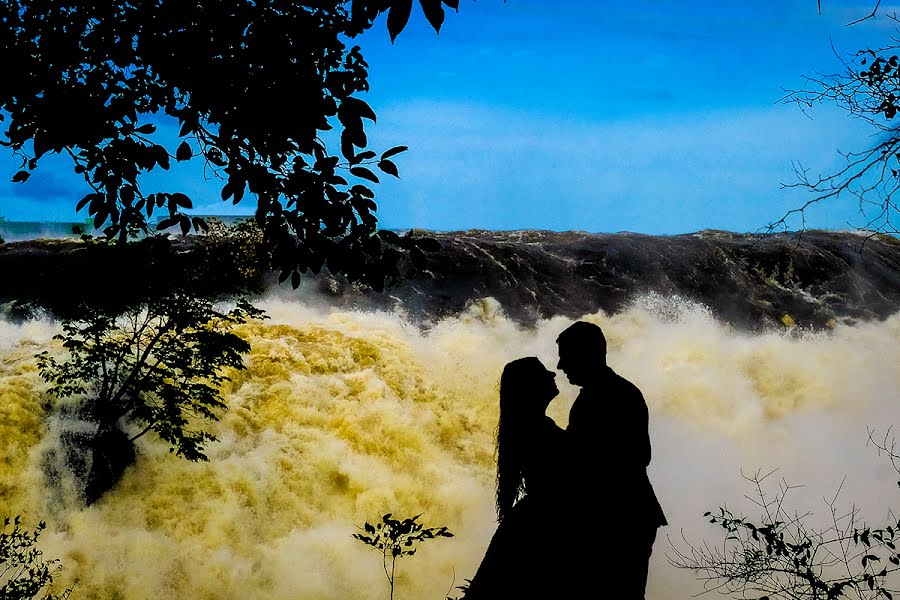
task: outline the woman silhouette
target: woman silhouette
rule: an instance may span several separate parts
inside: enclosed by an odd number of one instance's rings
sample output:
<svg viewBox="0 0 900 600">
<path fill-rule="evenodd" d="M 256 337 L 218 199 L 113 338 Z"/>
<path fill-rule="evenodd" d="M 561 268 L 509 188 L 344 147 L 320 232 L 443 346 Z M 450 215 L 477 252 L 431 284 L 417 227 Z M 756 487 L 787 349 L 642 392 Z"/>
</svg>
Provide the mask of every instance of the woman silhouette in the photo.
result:
<svg viewBox="0 0 900 600">
<path fill-rule="evenodd" d="M 558 393 L 554 372 L 550 371 L 534 356 L 511 361 L 504 368 L 500 382 L 500 416 L 497 431 L 497 480 L 496 503 L 498 526 L 479 568 L 465 593 L 465 600 L 546 597 L 560 573 L 552 565 L 560 550 L 552 538 L 556 533 L 553 516 L 559 506 L 561 485 L 565 483 L 563 473 L 566 434 L 545 412 L 550 402 Z"/>
</svg>

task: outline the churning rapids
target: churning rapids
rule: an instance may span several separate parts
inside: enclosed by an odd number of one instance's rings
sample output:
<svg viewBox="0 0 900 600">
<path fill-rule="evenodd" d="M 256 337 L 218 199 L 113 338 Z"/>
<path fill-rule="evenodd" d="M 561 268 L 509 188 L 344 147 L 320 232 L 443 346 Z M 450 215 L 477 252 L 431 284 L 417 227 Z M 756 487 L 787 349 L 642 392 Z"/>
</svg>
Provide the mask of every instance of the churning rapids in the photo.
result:
<svg viewBox="0 0 900 600">
<path fill-rule="evenodd" d="M 54 345 L 58 324 L 46 319 L 0 323 L 0 512 L 49 522 L 41 543 L 46 555 L 63 560 L 62 584 L 78 579 L 73 598 L 138 600 L 151 598 L 361 600 L 387 599 L 388 590 L 379 555 L 353 538 L 358 526 L 389 511 L 401 517 L 419 514 L 427 526 L 447 526 L 456 537 L 425 542 L 415 556 L 399 560 L 395 599 L 442 600 L 450 589 L 473 575 L 493 532 L 494 439 L 499 371 L 507 361 L 530 354 L 555 367 L 555 338 L 574 318 L 545 315 L 524 326 L 491 298 L 470 303 L 467 309 L 422 325 L 401 310 L 355 310 L 272 296 L 259 303 L 272 318 L 240 329 L 253 346 L 244 370 L 224 390 L 229 408 L 212 428 L 221 441 L 208 447 L 209 463 L 190 463 L 172 456 L 157 438 L 140 438 L 138 459 L 112 491 L 87 509 L 68 494 L 65 480 L 51 487 L 43 475 L 63 424 L 51 418 L 33 355 Z M 654 600 L 683 599 L 703 589 L 690 573 L 670 567 L 665 555 L 683 539 L 721 541 L 720 533 L 700 515 L 723 504 L 756 515 L 744 496 L 750 490 L 740 474 L 776 468 L 791 483 L 806 484 L 789 497 L 793 504 L 826 513 L 821 497 L 833 495 L 846 475 L 841 498 L 860 507 L 864 518 L 878 522 L 900 506 L 892 465 L 867 444 L 867 426 L 882 432 L 900 419 L 900 312 L 883 319 L 838 320 L 824 329 L 788 328 L 773 320 L 772 325 L 740 330 L 704 304 L 650 291 L 636 295 L 614 312 L 596 311 L 584 317 L 601 325 L 609 340 L 611 366 L 641 387 L 650 407 L 653 450 L 651 476 L 670 523 L 657 538 L 646 597 Z M 605 543 L 604 522 L 629 515 L 575 514 L 559 517 L 584 530 L 586 543 Z M 560 395 L 551 406 L 551 414 L 562 426 L 576 391 L 559 375 Z M 535 531 L 534 552 L 547 552 Z M 607 578 L 599 566 L 598 585 Z"/>
</svg>

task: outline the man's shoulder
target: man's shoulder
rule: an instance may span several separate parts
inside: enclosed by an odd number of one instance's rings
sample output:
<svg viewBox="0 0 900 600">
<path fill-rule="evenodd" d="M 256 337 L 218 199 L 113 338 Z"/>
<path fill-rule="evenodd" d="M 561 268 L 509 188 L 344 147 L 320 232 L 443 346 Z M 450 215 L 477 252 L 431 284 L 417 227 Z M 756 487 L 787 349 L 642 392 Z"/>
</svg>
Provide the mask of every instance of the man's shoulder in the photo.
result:
<svg viewBox="0 0 900 600">
<path fill-rule="evenodd" d="M 636 385 L 629 380 L 610 369 L 611 376 L 610 377 L 612 384 L 618 388 L 622 392 L 642 397 L 642 393 Z"/>
</svg>

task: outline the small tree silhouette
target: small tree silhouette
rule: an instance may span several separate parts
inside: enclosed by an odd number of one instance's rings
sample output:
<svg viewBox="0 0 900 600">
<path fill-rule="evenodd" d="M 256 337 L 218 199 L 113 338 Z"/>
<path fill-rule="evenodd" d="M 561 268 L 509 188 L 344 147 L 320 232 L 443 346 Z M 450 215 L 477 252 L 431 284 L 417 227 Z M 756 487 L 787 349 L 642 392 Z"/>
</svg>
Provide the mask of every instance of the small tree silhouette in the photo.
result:
<svg viewBox="0 0 900 600">
<path fill-rule="evenodd" d="M 46 351 L 36 355 L 41 378 L 49 384 L 48 393 L 60 399 L 72 399 L 67 410 L 74 410 L 79 418 L 97 425 L 96 433 L 64 436 L 66 466 L 83 486 L 82 495 L 87 505 L 96 501 L 117 482 L 135 457 L 134 441 L 152 431 L 170 445 L 170 452 L 191 461 L 206 461 L 205 444 L 218 440 L 203 423 L 218 420 L 218 413 L 226 408 L 220 386 L 229 380 L 229 371 L 245 369 L 243 357 L 251 348 L 233 329 L 249 320 L 266 318 L 263 312 L 242 300 L 231 311 L 218 310 L 211 300 L 179 293 L 133 307 L 121 313 L 109 308 L 83 307 L 78 318 L 62 322 L 63 332 L 53 338 L 61 342 L 68 355 L 60 361 Z"/>
<path fill-rule="evenodd" d="M 393 519 L 391 512 L 382 516 L 382 522 L 374 525 L 366 521 L 362 529 L 364 533 L 353 534 L 353 537 L 381 552 L 383 561 L 383 568 L 390 587 L 390 598 L 393 600 L 396 561 L 398 557 L 415 555 L 417 549 L 417 544 L 424 540 L 439 537 L 453 537 L 452 533 L 445 527 L 426 528 L 418 520 L 421 514 L 403 520 Z"/>
<path fill-rule="evenodd" d="M 54 577 L 61 569 L 58 560 L 43 560 L 41 551 L 35 547 L 41 533 L 45 528 L 45 523 L 41 521 L 34 531 L 21 528 L 21 517 L 17 516 L 11 521 L 9 517 L 4 517 L 3 528 L 0 533 L 0 597 L 4 600 L 31 600 L 37 597 L 51 585 Z M 66 589 L 60 595 L 48 591 L 42 596 L 43 600 L 66 600 L 69 596 L 72 589 Z"/>
<path fill-rule="evenodd" d="M 267 318 L 263 311 L 240 299 L 232 311 L 219 311 L 211 300 L 182 294 L 176 294 L 118 313 L 101 308 L 84 307 L 80 319 L 62 322 L 63 333 L 55 336 L 69 353 L 62 363 L 45 351 L 36 356 L 42 379 L 50 384 L 49 393 L 57 398 L 84 397 L 87 415 L 104 429 L 112 430 L 123 417 L 142 428 L 131 438 L 132 442 L 152 430 L 171 445 L 171 452 L 190 461 L 205 461 L 204 444 L 217 439 L 210 432 L 192 428 L 193 421 L 217 420 L 216 411 L 227 408 L 221 398 L 220 385 L 229 380 L 227 369 L 244 370 L 243 356 L 250 350 L 249 344 L 232 330 L 250 320 Z"/>
</svg>

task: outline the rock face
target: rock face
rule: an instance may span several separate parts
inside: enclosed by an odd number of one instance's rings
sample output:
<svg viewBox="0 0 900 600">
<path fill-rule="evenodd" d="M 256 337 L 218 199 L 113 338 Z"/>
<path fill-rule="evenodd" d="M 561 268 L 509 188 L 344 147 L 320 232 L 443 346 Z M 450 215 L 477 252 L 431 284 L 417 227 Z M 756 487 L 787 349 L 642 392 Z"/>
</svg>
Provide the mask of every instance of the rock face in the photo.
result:
<svg viewBox="0 0 900 600">
<path fill-rule="evenodd" d="M 717 317 L 745 330 L 786 321 L 813 328 L 827 327 L 842 319 L 882 319 L 900 310 L 900 240 L 884 236 L 868 238 L 850 233 L 807 231 L 800 236 L 785 234 L 762 237 L 717 231 L 675 236 L 532 231 L 497 232 L 470 231 L 429 235 L 441 242 L 442 252 L 429 258 L 429 267 L 383 295 L 366 294 L 369 301 L 388 307 L 401 305 L 414 316 L 429 318 L 459 313 L 472 301 L 489 296 L 497 300 L 508 315 L 525 323 L 555 315 L 578 317 L 601 309 L 610 314 L 622 309 L 638 294 L 653 292 L 667 296 L 674 295 L 707 305 Z"/>
<path fill-rule="evenodd" d="M 784 321 L 818 329 L 843 319 L 882 319 L 900 310 L 900 240 L 888 236 L 866 237 L 851 233 L 815 231 L 762 237 L 718 231 L 672 236 L 533 231 L 470 231 L 446 233 L 420 232 L 439 241 L 442 250 L 429 256 L 426 270 L 409 269 L 409 277 L 381 294 L 361 291 L 329 275 L 306 278 L 334 305 L 404 310 L 412 317 L 426 321 L 459 313 L 479 298 L 494 297 L 509 316 L 526 324 L 555 315 L 576 317 L 602 309 L 610 314 L 622 309 L 638 294 L 653 292 L 667 296 L 677 296 L 707 305 L 717 317 L 741 328 L 754 328 Z M 152 240 L 132 245 L 125 256 L 114 247 L 86 247 L 78 242 L 52 243 L 35 241 L 0 245 L 0 303 L 6 303 L 6 314 L 25 313 L 22 302 L 64 315 L 67 307 L 81 301 L 108 301 L 125 295 L 162 293 L 168 287 L 187 286 L 211 295 L 277 287 L 275 277 L 254 276 L 252 282 L 234 268 L 236 248 L 218 248 L 213 252 L 195 239 Z"/>
<path fill-rule="evenodd" d="M 119 481 L 125 469 L 132 465 L 136 458 L 136 449 L 128 435 L 117 426 L 107 427 L 97 425 L 96 421 L 82 419 L 77 413 L 57 415 L 58 440 L 44 456 L 43 467 L 49 489 L 57 494 L 56 501 L 60 501 L 67 489 L 69 497 L 90 505 L 98 500 Z"/>
<path fill-rule="evenodd" d="M 176 289 L 196 294 L 213 296 L 262 291 L 263 269 L 242 269 L 252 251 L 236 240 L 199 241 L 194 238 L 169 238 L 158 236 L 120 247 L 96 242 L 90 243 L 69 239 L 35 240 L 0 245 L 0 311 L 13 318 L 28 317 L 43 308 L 60 317 L 76 316 L 79 304 L 121 309 L 132 303 L 154 298 Z"/>
<path fill-rule="evenodd" d="M 68 434 L 63 436 L 61 440 L 65 448 L 67 465 L 76 478 L 81 489 L 81 493 L 86 505 L 91 505 L 98 500 L 120 480 L 125 469 L 134 463 L 136 456 L 135 447 L 124 432 L 117 428 L 101 428 L 90 434 Z"/>
</svg>

